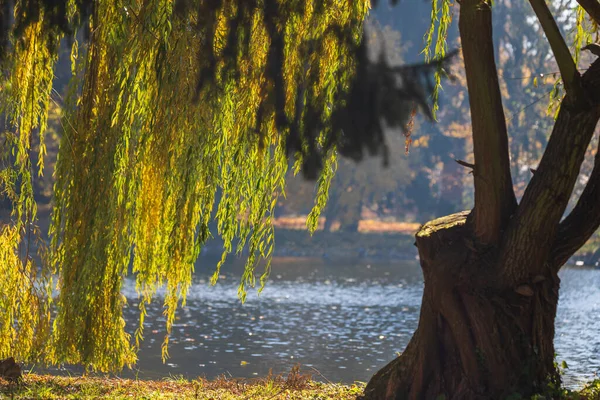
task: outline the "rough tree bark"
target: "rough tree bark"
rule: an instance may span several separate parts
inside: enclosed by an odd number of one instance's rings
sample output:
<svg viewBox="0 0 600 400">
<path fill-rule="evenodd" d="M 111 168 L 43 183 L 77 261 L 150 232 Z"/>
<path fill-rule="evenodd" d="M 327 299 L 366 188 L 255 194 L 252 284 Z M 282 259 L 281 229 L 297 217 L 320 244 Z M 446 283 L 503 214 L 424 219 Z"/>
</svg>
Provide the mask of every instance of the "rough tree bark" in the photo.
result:
<svg viewBox="0 0 600 400">
<path fill-rule="evenodd" d="M 463 0 L 460 5 L 459 26 L 466 73 L 471 113 L 475 166 L 473 173 L 475 185 L 475 205 L 473 211 L 473 227 L 479 244 L 490 245 L 497 243 L 508 219 L 516 207 L 516 202 L 511 179 L 507 131 L 494 55 L 494 48 L 492 34 L 492 19 L 490 6 L 487 2 L 478 0 Z"/>
<path fill-rule="evenodd" d="M 373 376 L 365 390 L 364 399 L 498 399 L 516 393 L 526 396 L 541 392 L 549 382 L 561 383 L 554 365 L 554 326 L 560 281 L 557 274 L 560 268 L 600 225 L 600 156 L 596 157 L 594 169 L 586 187 L 573 211 L 561 222 L 584 156 L 600 116 L 600 61 L 596 61 L 584 75 L 580 76 L 544 0 L 529 0 L 550 43 L 565 81 L 566 95 L 542 160 L 519 205 L 514 199 L 508 163 L 507 136 L 491 42 L 491 10 L 485 0 L 463 0 L 460 4 L 460 28 L 472 113 L 475 161 L 475 206 L 473 210 L 437 219 L 424 225 L 415 236 L 424 277 L 424 292 L 418 329 L 402 354 Z"/>
<path fill-rule="evenodd" d="M 0 378 L 2 378 L 12 382 L 21 380 L 22 376 L 21 367 L 14 361 L 16 360 L 12 357 L 0 360 Z"/>
<path fill-rule="evenodd" d="M 536 392 L 549 380 L 557 382 L 559 378 L 554 368 L 554 320 L 558 298 L 559 280 L 556 273 L 535 277 L 530 283 L 514 287 L 499 285 L 493 271 L 498 262 L 494 253 L 480 253 L 474 246 L 473 226 L 467 211 L 438 219 L 425 224 L 416 236 L 425 283 L 419 326 L 404 353 L 378 372 L 370 381 L 365 391 L 365 399 L 436 399 L 443 395 L 445 399 L 486 399 L 501 398 L 515 392 L 527 395 Z"/>
</svg>

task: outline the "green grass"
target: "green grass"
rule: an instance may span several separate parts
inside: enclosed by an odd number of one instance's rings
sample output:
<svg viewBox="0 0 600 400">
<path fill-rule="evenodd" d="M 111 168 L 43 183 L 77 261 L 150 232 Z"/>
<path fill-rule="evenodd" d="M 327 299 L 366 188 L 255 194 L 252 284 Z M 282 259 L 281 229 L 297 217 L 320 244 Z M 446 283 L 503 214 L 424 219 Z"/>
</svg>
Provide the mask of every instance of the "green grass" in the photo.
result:
<svg viewBox="0 0 600 400">
<path fill-rule="evenodd" d="M 578 394 L 582 396 L 582 398 L 591 399 L 597 400 L 600 399 L 600 380 L 598 379 L 590 383 L 585 386 Z"/>
<path fill-rule="evenodd" d="M 202 399 L 227 400 L 250 399 L 264 400 L 287 399 L 293 400 L 324 399 L 355 399 L 364 390 L 364 384 L 360 383 L 351 386 L 329 383 L 316 382 L 307 375 L 300 374 L 297 369 L 293 369 L 287 377 L 280 376 L 252 379 L 230 379 L 223 377 L 210 381 L 200 378 L 192 381 L 179 377 L 173 377 L 158 381 L 151 381 L 94 377 L 69 377 L 29 374 L 24 376 L 20 384 L 10 384 L 0 378 L 0 399 L 145 399 L 149 400 L 168 399 Z"/>
<path fill-rule="evenodd" d="M 10 384 L 0 378 L 0 399 L 107 399 L 111 400 L 122 399 L 156 400 L 161 399 L 250 400 L 274 400 L 278 399 L 295 400 L 323 400 L 328 399 L 355 400 L 363 391 L 365 383 L 358 383 L 349 386 L 340 384 L 316 382 L 307 375 L 300 374 L 298 369 L 293 369 L 287 377 L 279 376 L 269 376 L 265 378 L 249 379 L 232 379 L 221 377 L 211 381 L 201 378 L 191 381 L 181 377 L 173 377 L 158 381 L 152 381 L 96 377 L 69 377 L 45 375 L 26 374 L 20 384 Z M 552 389 L 545 395 L 534 396 L 531 400 L 600 400 L 600 380 L 595 380 L 578 392 L 562 389 Z M 508 398 L 524 400 L 521 396 L 515 395 Z"/>
</svg>

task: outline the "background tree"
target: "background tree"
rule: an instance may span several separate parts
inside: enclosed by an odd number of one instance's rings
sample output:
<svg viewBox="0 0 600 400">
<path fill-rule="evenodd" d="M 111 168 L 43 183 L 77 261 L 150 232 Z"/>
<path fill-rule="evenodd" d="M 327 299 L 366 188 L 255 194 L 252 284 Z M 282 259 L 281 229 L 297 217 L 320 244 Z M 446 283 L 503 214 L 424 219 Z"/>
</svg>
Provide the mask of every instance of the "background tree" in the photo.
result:
<svg viewBox="0 0 600 400">
<path fill-rule="evenodd" d="M 357 232 L 363 208 L 376 203 L 387 193 L 399 191 L 408 183 L 410 176 L 407 172 L 407 160 L 404 155 L 405 137 L 401 132 L 385 132 L 385 138 L 390 150 L 387 161 L 387 168 L 381 168 L 381 160 L 377 158 L 368 158 L 358 162 L 341 158 L 337 161 L 336 172 L 329 187 L 327 204 L 323 212 L 325 219 L 324 230 L 331 231 L 335 224 L 336 229 L 347 232 Z M 392 30 L 389 26 L 381 27 L 377 20 L 367 19 L 365 34 L 369 62 L 377 63 L 381 56 L 390 67 L 398 67 L 402 65 L 401 49 L 400 45 L 401 39 L 398 31 Z M 310 211 L 305 208 L 311 203 L 314 196 L 313 183 L 300 179 L 288 179 L 286 190 L 287 198 L 281 200 L 282 206 L 281 212 L 306 215 Z"/>
<path fill-rule="evenodd" d="M 472 142 L 466 78 L 458 63 L 451 73 L 457 79 L 445 84 L 439 98 L 440 106 L 435 123 L 417 118 L 413 133 L 409 156 L 402 156 L 403 167 L 395 173 L 402 183 L 387 182 L 387 188 L 366 189 L 365 206 L 375 212 L 387 211 L 378 217 L 394 217 L 403 221 L 410 219 L 424 222 L 436 216 L 455 212 L 473 206 L 472 174 L 454 160 L 464 160 L 472 164 Z M 510 130 L 511 168 L 517 198 L 521 197 L 531 175 L 530 169 L 536 169 L 550 133 L 556 101 L 548 111 L 548 99 L 555 90 L 559 75 L 558 68 L 552 57 L 549 45 L 537 24 L 530 6 L 526 3 L 513 4 L 505 1 L 497 1 L 494 9 L 505 18 L 495 20 L 493 40 L 498 52 L 498 72 L 506 114 L 506 120 Z M 431 4 L 424 2 L 403 2 L 394 7 L 384 3 L 374 10 L 371 17 L 379 24 L 388 23 L 380 30 L 391 39 L 395 37 L 402 38 L 395 49 L 390 49 L 387 54 L 400 54 L 414 61 L 420 56 L 423 26 L 429 23 Z M 354 173 L 353 163 L 341 161 L 332 183 L 326 215 L 332 210 L 357 209 L 351 201 L 348 207 L 333 207 L 337 198 L 356 201 L 356 196 L 336 196 L 335 192 L 343 193 L 353 181 L 353 189 L 362 184 L 360 179 L 352 179 L 348 174 Z M 287 190 L 288 198 L 283 202 L 284 208 L 277 213 L 306 214 L 312 193 L 310 185 L 297 181 L 288 181 Z M 566 33 L 569 41 L 576 41 L 578 17 L 569 11 L 568 4 L 549 5 L 566 17 L 565 24 L 574 27 Z M 595 149 L 591 148 L 582 169 L 582 177 L 578 182 L 584 183 L 592 169 Z M 449 28 L 447 40 L 451 48 L 460 46 L 457 29 Z M 350 213 L 349 221 L 355 225 L 361 217 L 357 213 Z M 394 143 L 392 154 L 401 153 L 402 143 Z M 574 200 L 584 187 L 577 183 Z M 378 207 L 379 198 L 384 197 L 386 203 Z M 358 164 L 358 170 L 367 168 L 363 163 Z M 582 60 L 586 62 L 591 59 L 584 54 Z M 591 242 L 587 247 L 593 250 Z"/>
</svg>

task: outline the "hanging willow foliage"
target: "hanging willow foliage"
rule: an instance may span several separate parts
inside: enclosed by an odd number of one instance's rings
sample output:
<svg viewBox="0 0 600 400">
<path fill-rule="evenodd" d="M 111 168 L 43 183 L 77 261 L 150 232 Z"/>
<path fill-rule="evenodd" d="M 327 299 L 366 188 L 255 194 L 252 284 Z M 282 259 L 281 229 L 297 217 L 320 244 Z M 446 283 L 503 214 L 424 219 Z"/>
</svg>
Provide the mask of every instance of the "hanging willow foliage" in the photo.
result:
<svg viewBox="0 0 600 400">
<path fill-rule="evenodd" d="M 3 136 L 0 188 L 13 205 L 12 222 L 0 230 L 0 272 L 6 279 L 0 281 L 0 307 L 7 312 L 0 316 L 0 358 L 13 354 L 22 360 L 81 364 L 92 370 L 109 371 L 134 363 L 142 336 L 146 308 L 160 287 L 166 287 L 164 306 L 167 333 L 163 345 L 163 356 L 167 356 L 168 337 L 178 305 L 185 302 L 200 249 L 210 236 L 209 221 L 214 217 L 225 247 L 212 282 L 229 253 L 249 250 L 238 293 L 243 302 L 247 288 L 256 286 L 255 266 L 262 258 L 268 263 L 259 283 L 264 285 L 274 244 L 273 213 L 278 197 L 283 194 L 289 158 L 295 158 L 295 170 L 318 180 L 317 200 L 307 223 L 314 230 L 336 167 L 336 153 L 361 160 L 364 151 L 386 155 L 381 123 L 404 127 L 416 105 L 428 113 L 427 98 L 437 85 L 432 76 L 440 64 L 390 68 L 383 60 L 369 64 L 361 38 L 368 0 L 208 0 L 204 1 L 164 0 L 21 0 L 14 3 L 15 24 L 9 29 L 5 18 L 8 2 L 0 1 L 0 62 L 3 71 L 0 99 L 8 130 Z M 34 266 L 29 251 L 36 210 L 31 181 L 36 169 L 30 162 L 32 134 L 40 135 L 38 174 L 43 172 L 44 133 L 60 36 L 69 34 L 87 18 L 87 41 L 74 41 L 71 54 L 73 74 L 63 109 L 63 135 L 56 167 L 49 267 Z M 121 291 L 125 276 L 134 275 L 140 297 L 140 322 L 133 341 L 125 329 L 122 311 L 126 301 Z M 56 278 L 56 297 L 52 299 L 51 272 Z M 51 324 L 50 307 L 57 312 Z"/>
<path fill-rule="evenodd" d="M 0 359 L 12 355 L 25 360 L 38 358 L 40 350 L 48 337 L 50 326 L 50 315 L 48 290 L 50 281 L 46 270 L 40 271 L 33 262 L 34 240 L 36 236 L 34 223 L 37 213 L 37 206 L 34 199 L 32 181 L 36 169 L 41 175 L 45 150 L 43 133 L 46 128 L 49 103 L 49 92 L 52 86 L 53 66 L 56 59 L 55 49 L 59 40 L 45 33 L 43 21 L 38 20 L 23 27 L 20 40 L 14 44 L 14 62 L 3 64 L 3 76 L 0 82 L 0 112 L 14 129 L 1 133 L 2 143 L 0 150 L 0 191 L 12 204 L 12 224 L 3 224 L 0 228 L 0 307 Z M 30 154 L 33 134 L 42 132 L 38 135 L 39 145 L 39 160 L 37 168 L 31 164 Z M 19 12 L 18 5 L 14 11 Z"/>
</svg>

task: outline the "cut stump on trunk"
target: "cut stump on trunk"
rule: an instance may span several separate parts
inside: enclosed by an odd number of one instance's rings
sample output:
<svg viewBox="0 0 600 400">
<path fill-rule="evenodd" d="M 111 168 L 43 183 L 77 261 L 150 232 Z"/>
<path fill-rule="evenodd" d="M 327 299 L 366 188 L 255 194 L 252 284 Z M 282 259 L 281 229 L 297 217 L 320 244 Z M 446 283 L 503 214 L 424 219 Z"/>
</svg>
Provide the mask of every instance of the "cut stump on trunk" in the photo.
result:
<svg viewBox="0 0 600 400">
<path fill-rule="evenodd" d="M 416 235 L 425 284 L 418 328 L 403 353 L 373 376 L 365 390 L 363 399 L 412 399 L 416 400 L 435 399 L 490 399 L 503 398 L 513 393 L 519 393 L 526 396 L 543 391 L 548 382 L 560 383 L 554 364 L 554 323 L 558 298 L 559 280 L 557 276 L 537 276 L 517 287 L 507 287 L 495 272 L 498 258 L 494 248 L 478 248 L 474 241 L 468 211 L 437 219 L 425 224 Z"/>
</svg>

